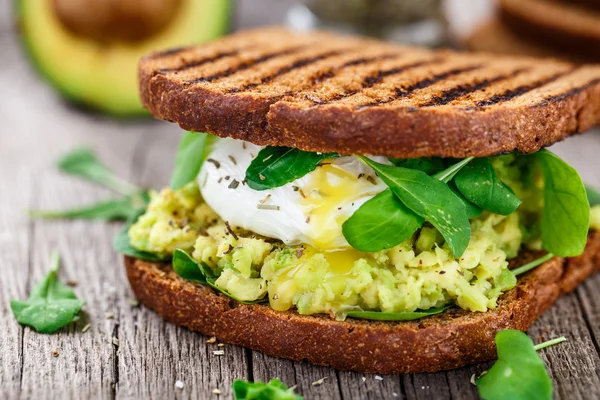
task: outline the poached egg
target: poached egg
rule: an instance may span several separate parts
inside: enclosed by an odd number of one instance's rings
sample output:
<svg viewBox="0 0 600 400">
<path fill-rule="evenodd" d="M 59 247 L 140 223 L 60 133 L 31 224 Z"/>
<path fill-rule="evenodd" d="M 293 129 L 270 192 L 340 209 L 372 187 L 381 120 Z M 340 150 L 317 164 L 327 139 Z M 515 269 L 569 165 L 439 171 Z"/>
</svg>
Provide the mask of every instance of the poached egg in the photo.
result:
<svg viewBox="0 0 600 400">
<path fill-rule="evenodd" d="M 323 250 L 337 250 L 351 247 L 342 235 L 342 224 L 364 203 L 387 188 L 370 167 L 365 165 L 353 156 L 342 157 L 326 160 L 313 171 L 303 177 L 280 187 L 259 191 L 250 188 L 245 181 L 246 170 L 263 147 L 246 142 L 232 139 L 219 139 L 214 145 L 202 167 L 198 177 L 198 183 L 205 202 L 224 220 L 235 226 L 267 237 L 279 239 L 287 245 L 307 244 Z M 385 157 L 371 157 L 376 161 L 389 164 Z"/>
</svg>

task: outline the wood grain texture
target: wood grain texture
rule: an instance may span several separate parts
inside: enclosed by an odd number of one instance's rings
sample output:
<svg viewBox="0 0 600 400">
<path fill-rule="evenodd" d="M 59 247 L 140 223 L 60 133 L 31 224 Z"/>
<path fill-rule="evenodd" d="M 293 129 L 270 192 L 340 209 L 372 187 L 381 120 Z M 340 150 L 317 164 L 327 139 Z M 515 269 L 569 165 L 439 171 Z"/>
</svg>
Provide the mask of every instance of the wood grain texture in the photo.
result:
<svg viewBox="0 0 600 400">
<path fill-rule="evenodd" d="M 144 307 L 132 307 L 128 300 L 131 296 L 120 259 L 111 249 L 110 240 L 120 225 L 96 222 L 28 221 L 25 211 L 30 208 L 65 208 L 111 197 L 113 193 L 55 172 L 52 162 L 62 153 L 76 146 L 90 146 L 120 174 L 141 185 L 159 187 L 168 181 L 179 135 L 173 125 L 148 121 L 125 122 L 113 121 L 66 106 L 32 71 L 20 51 L 9 17 L 10 1 L 0 2 L 0 85 L 4 89 L 0 102 L 0 254 L 0 387 L 0 399 L 37 398 L 51 399 L 82 398 L 133 399 L 138 398 L 184 398 L 229 399 L 232 379 L 239 378 L 266 380 L 279 376 L 287 385 L 298 385 L 298 391 L 309 399 L 476 399 L 476 388 L 469 383 L 470 375 L 489 369 L 489 363 L 443 373 L 377 377 L 277 359 L 229 345 L 223 347 L 225 356 L 214 356 L 217 344 L 206 344 L 207 338 L 166 323 Z M 566 335 L 570 342 L 544 350 L 543 355 L 555 382 L 556 398 L 599 398 L 600 387 L 598 345 L 600 337 L 600 275 L 585 282 L 574 294 L 561 299 L 529 331 L 536 342 L 553 336 Z M 47 271 L 50 251 L 56 247 L 64 257 L 60 278 L 79 281 L 74 291 L 87 302 L 82 320 L 55 335 L 41 335 L 17 324 L 10 311 L 9 300 L 26 298 L 31 288 Z M 600 149 L 599 131 L 554 146 L 554 150 L 578 168 L 586 181 L 600 187 L 600 175 L 597 168 Z M 241 25 L 256 25 L 266 15 L 276 22 L 269 0 L 240 1 L 238 20 Z M 84 334 L 80 329 L 89 322 L 92 328 Z M 277 11 L 284 12 L 283 1 L 278 0 Z M 119 339 L 119 348 L 110 343 L 113 336 Z M 177 380 L 184 382 L 184 389 L 174 388 Z M 223 396 L 212 395 L 213 388 L 222 390 Z M 114 319 L 105 319 L 105 312 L 114 312 Z M 327 376 L 322 386 L 311 384 Z M 56 359 L 50 353 L 55 349 L 60 353 Z"/>
</svg>

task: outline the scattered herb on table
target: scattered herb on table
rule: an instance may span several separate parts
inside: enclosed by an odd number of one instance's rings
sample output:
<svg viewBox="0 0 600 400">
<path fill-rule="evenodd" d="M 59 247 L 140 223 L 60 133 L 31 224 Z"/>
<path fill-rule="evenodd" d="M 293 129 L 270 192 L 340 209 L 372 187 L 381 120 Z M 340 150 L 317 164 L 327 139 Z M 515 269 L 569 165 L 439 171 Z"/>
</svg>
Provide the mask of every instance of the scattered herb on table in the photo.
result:
<svg viewBox="0 0 600 400">
<path fill-rule="evenodd" d="M 72 175 L 78 176 L 92 182 L 100 184 L 112 190 L 125 196 L 128 196 L 141 191 L 141 189 L 125 181 L 118 177 L 103 164 L 101 163 L 90 149 L 80 148 L 72 151 L 61 157 L 58 161 L 58 168 L 63 172 Z"/>
<path fill-rule="evenodd" d="M 10 304 L 13 313 L 15 317 L 20 324 L 29 326 L 38 332 L 43 333 L 51 333 L 55 332 L 66 325 L 74 321 L 77 315 L 85 303 L 77 298 L 71 288 L 58 281 L 58 273 L 60 262 L 60 254 L 56 251 L 52 254 L 50 270 L 46 277 L 33 288 L 29 298 L 25 301 L 12 300 Z"/>
<path fill-rule="evenodd" d="M 265 190 L 282 186 L 297 179 L 302 177 L 316 169 L 319 164 L 325 159 L 339 157 L 334 153 L 320 153 L 308 152 L 293 148 L 281 147 L 266 147 L 260 151 L 251 163 L 246 172 L 246 180 L 249 187 L 255 190 Z"/>
<path fill-rule="evenodd" d="M 498 360 L 487 373 L 480 377 L 476 382 L 479 394 L 485 400 L 541 400 L 552 399 L 552 382 L 546 370 L 544 363 L 536 351 L 564 341 L 564 337 L 551 340 L 535 346 L 532 341 L 525 333 L 515 330 L 505 330 L 497 333 L 495 339 L 498 355 Z"/>
<path fill-rule="evenodd" d="M 258 382 L 249 382 L 238 379 L 233 382 L 233 386 L 234 398 L 237 400 L 303 400 L 303 397 L 295 393 L 294 392 L 293 388 L 289 388 L 278 379 L 271 379 L 268 383 Z"/>
</svg>

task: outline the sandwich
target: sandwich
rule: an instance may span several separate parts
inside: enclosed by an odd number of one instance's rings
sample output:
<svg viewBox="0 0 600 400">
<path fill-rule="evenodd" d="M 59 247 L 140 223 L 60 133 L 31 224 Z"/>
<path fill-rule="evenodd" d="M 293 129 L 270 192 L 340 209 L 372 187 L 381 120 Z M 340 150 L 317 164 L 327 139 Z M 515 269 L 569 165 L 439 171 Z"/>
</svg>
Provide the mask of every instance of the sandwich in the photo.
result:
<svg viewBox="0 0 600 400">
<path fill-rule="evenodd" d="M 545 147 L 600 123 L 600 68 L 560 62 L 421 49 L 320 32 L 300 34 L 274 27 L 237 33 L 208 44 L 145 56 L 138 65 L 142 103 L 157 118 L 178 123 L 184 130 L 170 186 L 152 194 L 147 210 L 133 219 L 114 243 L 124 254 L 128 279 L 137 298 L 167 320 L 203 334 L 280 357 L 344 369 L 385 374 L 444 370 L 495 358 L 494 334 L 505 329 L 525 330 L 562 294 L 572 290 L 600 266 L 600 208 L 590 206 L 584 185 L 574 169 Z"/>
<path fill-rule="evenodd" d="M 596 63 L 600 61 L 600 2 L 593 0 L 559 1 L 537 0 L 500 0 L 499 5 L 499 13 L 496 19 L 483 25 L 472 34 L 467 40 L 467 45 L 471 50 L 511 54 L 518 54 L 542 57 L 562 58 L 581 63 Z"/>
</svg>

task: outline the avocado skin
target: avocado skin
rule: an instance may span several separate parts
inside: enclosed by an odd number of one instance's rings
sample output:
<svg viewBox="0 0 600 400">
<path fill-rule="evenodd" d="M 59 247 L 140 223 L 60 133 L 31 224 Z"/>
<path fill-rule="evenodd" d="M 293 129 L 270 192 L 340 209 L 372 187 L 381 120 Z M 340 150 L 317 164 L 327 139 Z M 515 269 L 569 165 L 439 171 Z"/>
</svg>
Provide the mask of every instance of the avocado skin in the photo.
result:
<svg viewBox="0 0 600 400">
<path fill-rule="evenodd" d="M 136 103 L 130 102 L 126 104 L 117 106 L 109 101 L 95 101 L 77 94 L 77 90 L 71 87 L 69 81 L 62 82 L 47 71 L 42 62 L 42 57 L 48 56 L 37 47 L 25 28 L 25 24 L 28 17 L 27 7 L 32 7 L 29 3 L 49 2 L 53 0 L 13 0 L 13 10 L 22 49 L 33 70 L 45 81 L 65 100 L 75 106 L 109 116 L 110 118 L 123 119 L 141 117 L 145 118 L 150 117 L 150 113 L 143 107 L 137 95 L 137 87 L 135 92 L 137 99 Z M 196 43 L 210 40 L 230 32 L 233 9 L 231 0 L 202 0 L 211 3 L 213 7 L 219 7 L 214 13 L 222 17 L 219 26 L 210 32 L 199 31 L 195 37 L 193 33 L 181 38 L 179 42 L 171 43 L 169 47 L 175 47 L 184 43 Z M 142 44 L 155 40 L 162 35 L 158 34 Z M 175 25 L 180 21 L 174 21 Z M 141 53 L 140 58 L 145 54 Z"/>
</svg>

